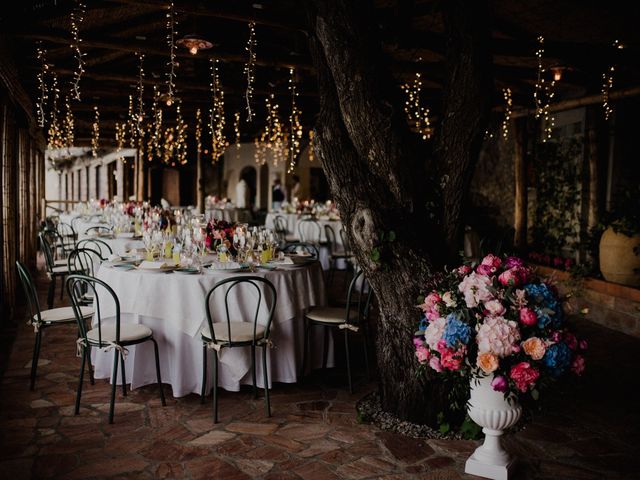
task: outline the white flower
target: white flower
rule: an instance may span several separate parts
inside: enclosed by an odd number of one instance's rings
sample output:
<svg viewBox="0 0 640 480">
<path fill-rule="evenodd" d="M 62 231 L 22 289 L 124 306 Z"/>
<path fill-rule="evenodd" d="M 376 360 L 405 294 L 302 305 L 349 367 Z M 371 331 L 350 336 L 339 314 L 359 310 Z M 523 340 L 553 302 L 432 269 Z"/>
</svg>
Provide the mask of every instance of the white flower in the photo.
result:
<svg viewBox="0 0 640 480">
<path fill-rule="evenodd" d="M 499 301 L 499 300 L 495 299 L 484 302 L 484 308 L 488 311 L 490 316 L 500 316 L 504 314 L 506 310 L 505 306 Z"/>
<path fill-rule="evenodd" d="M 507 320 L 502 317 L 498 316 L 496 317 L 485 317 L 484 323 L 480 327 L 477 334 L 476 339 L 478 346 L 478 353 L 492 353 L 500 357 L 505 357 L 511 355 L 514 350 L 514 346 L 520 339 L 520 333 L 516 322 Z"/>
<path fill-rule="evenodd" d="M 441 340 L 446 324 L 446 320 L 443 318 L 436 318 L 430 322 L 425 331 L 424 335 L 425 341 L 429 346 L 433 350 L 437 350 L 437 343 Z"/>
<path fill-rule="evenodd" d="M 442 299 L 447 307 L 455 307 L 457 304 L 455 297 L 453 296 L 452 292 L 448 291 L 447 292 L 443 294 Z"/>
<path fill-rule="evenodd" d="M 458 287 L 459 291 L 464 295 L 467 307 L 472 308 L 477 307 L 480 302 L 485 302 L 493 299 L 494 298 L 493 294 L 489 291 L 489 287 L 491 287 L 491 281 L 490 277 L 472 272 L 461 281 Z"/>
</svg>

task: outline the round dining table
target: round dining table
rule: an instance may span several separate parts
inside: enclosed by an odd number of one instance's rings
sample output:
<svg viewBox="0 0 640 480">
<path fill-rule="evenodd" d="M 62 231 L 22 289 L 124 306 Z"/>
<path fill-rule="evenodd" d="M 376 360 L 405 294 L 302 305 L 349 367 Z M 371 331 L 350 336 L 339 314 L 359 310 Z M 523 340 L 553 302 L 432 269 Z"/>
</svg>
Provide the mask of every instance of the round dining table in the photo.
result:
<svg viewBox="0 0 640 480">
<path fill-rule="evenodd" d="M 115 291 L 120 305 L 121 323 L 143 324 L 151 328 L 158 343 L 163 383 L 172 385 L 174 398 L 201 392 L 203 344 L 199 332 L 206 324 L 205 296 L 216 283 L 231 276 L 256 275 L 268 279 L 275 286 L 278 297 L 270 329 L 272 348 L 268 348 L 267 359 L 269 382 L 295 383 L 302 367 L 304 329 L 303 316 L 310 307 L 326 305 L 326 296 L 322 269 L 318 261 L 301 266 L 278 267 L 274 270 L 257 269 L 252 273 L 232 273 L 203 267 L 203 273 L 189 274 L 144 271 L 139 269 L 126 270 L 104 262 L 99 269 L 96 277 L 105 282 Z M 219 354 L 219 368 L 218 385 L 228 391 L 239 391 L 241 384 L 252 384 L 250 347 L 222 348 Z M 156 382 L 153 347 L 150 341 L 136 346 L 129 347 L 126 359 L 126 381 L 134 388 Z M 240 285 L 234 295 L 230 295 L 229 308 L 233 319 L 241 318 L 250 320 L 255 310 L 255 290 Z M 96 378 L 110 378 L 113 360 L 113 352 L 93 348 L 92 355 Z M 312 332 L 313 353 L 308 362 L 312 367 L 321 367 L 324 336 L 321 331 Z M 99 287 L 98 292 L 103 321 L 113 323 L 115 316 L 115 303 Z M 226 319 L 223 297 L 214 296 L 211 305 L 214 322 Z M 263 387 L 262 361 L 256 361 L 257 386 Z M 327 366 L 333 366 L 333 343 L 329 335 Z M 211 386 L 211 354 L 209 349 L 207 357 L 208 366 L 207 391 Z M 267 308 L 261 308 L 259 323 L 265 324 Z"/>
</svg>

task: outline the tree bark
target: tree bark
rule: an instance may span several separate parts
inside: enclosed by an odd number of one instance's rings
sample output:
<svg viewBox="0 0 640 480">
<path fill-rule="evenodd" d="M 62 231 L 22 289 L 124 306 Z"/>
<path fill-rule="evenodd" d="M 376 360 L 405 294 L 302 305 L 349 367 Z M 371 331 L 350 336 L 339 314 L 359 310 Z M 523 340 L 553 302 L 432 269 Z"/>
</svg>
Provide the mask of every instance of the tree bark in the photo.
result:
<svg viewBox="0 0 640 480">
<path fill-rule="evenodd" d="M 320 111 L 316 127 L 315 153 L 321 161 L 348 236 L 357 258 L 375 292 L 380 310 L 378 329 L 377 354 L 383 408 L 411 421 L 435 424 L 437 414 L 446 409 L 445 387 L 427 374 L 418 375 L 411 338 L 418 321 L 417 298 L 441 268 L 453 260 L 460 231 L 461 207 L 485 128 L 491 91 L 487 89 L 486 40 L 472 21 L 482 22 L 484 2 L 443 1 L 451 48 L 455 53 L 446 57 L 452 85 L 445 95 L 441 132 L 436 138 L 435 155 L 428 155 L 416 136 L 410 132 L 404 114 L 400 91 L 387 66 L 376 34 L 370 2 L 345 0 L 308 0 L 310 48 L 319 83 Z"/>
</svg>

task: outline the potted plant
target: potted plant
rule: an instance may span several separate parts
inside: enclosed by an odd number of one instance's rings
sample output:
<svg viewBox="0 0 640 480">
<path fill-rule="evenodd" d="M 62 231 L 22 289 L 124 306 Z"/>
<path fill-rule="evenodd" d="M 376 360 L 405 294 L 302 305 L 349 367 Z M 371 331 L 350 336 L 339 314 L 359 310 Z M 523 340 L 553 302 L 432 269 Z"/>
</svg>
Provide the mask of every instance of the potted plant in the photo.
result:
<svg viewBox="0 0 640 480">
<path fill-rule="evenodd" d="M 617 199 L 613 207 L 605 216 L 603 223 L 605 229 L 600 240 L 599 251 L 599 260 L 600 270 L 604 278 L 608 281 L 640 288 L 640 186 L 630 189 L 626 189 Z"/>
<path fill-rule="evenodd" d="M 423 312 L 420 326 L 413 340 L 417 359 L 425 368 L 436 372 L 450 384 L 452 395 L 457 396 L 450 403 L 459 403 L 461 393 L 467 403 L 467 412 L 473 421 L 483 427 L 485 441 L 467 461 L 465 472 L 491 478 L 507 478 L 513 460 L 500 446 L 500 435 L 518 421 L 524 408 L 536 402 L 542 389 L 568 372 L 581 375 L 585 367 L 583 352 L 587 347 L 586 342 L 578 339 L 566 326 L 563 302 L 554 287 L 538 277 L 519 257 L 500 258 L 489 253 L 476 268 L 464 265 L 447 273 L 425 297 L 419 306 Z"/>
</svg>

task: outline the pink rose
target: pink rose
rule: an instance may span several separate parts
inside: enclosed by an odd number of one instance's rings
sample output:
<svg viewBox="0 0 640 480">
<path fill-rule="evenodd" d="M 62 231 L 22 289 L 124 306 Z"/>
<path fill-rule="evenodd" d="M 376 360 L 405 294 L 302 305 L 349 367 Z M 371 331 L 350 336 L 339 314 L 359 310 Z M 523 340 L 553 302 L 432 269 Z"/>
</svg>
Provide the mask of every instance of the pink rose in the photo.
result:
<svg viewBox="0 0 640 480">
<path fill-rule="evenodd" d="M 505 267 L 506 269 L 510 269 L 516 267 L 524 267 L 524 261 L 518 257 L 512 256 L 506 258 L 505 263 Z"/>
<path fill-rule="evenodd" d="M 437 304 L 442 300 L 440 296 L 437 292 L 433 291 L 427 295 L 422 305 L 419 306 L 423 311 L 428 320 L 432 321 L 440 316 L 438 310 Z"/>
<path fill-rule="evenodd" d="M 564 336 L 564 340 L 567 345 L 571 350 L 575 350 L 578 346 L 578 342 L 574 334 L 573 334 L 569 332 L 565 332 Z"/>
<path fill-rule="evenodd" d="M 424 345 L 424 341 L 418 336 L 414 337 L 413 338 L 413 343 L 416 349 L 417 348 L 421 347 Z"/>
<path fill-rule="evenodd" d="M 534 386 L 540 375 L 537 369 L 536 369 L 528 362 L 520 362 L 511 368 L 510 373 L 511 379 L 515 382 L 516 386 L 521 392 L 525 392 Z"/>
<path fill-rule="evenodd" d="M 571 369 L 575 374 L 581 376 L 585 369 L 585 360 L 583 356 L 578 354 L 573 360 L 572 364 Z"/>
<path fill-rule="evenodd" d="M 429 360 L 430 354 L 429 350 L 426 347 L 422 346 L 417 348 L 415 354 L 418 359 L 419 363 L 423 364 L 427 362 Z"/>
<path fill-rule="evenodd" d="M 556 343 L 559 342 L 562 338 L 562 332 L 560 331 L 553 331 L 551 335 L 551 340 Z"/>
<path fill-rule="evenodd" d="M 487 265 L 482 264 L 477 267 L 476 272 L 481 275 L 489 276 L 494 273 L 495 273 L 496 269 L 495 268 L 488 265 Z"/>
<path fill-rule="evenodd" d="M 508 383 L 505 377 L 500 375 L 496 376 L 495 376 L 491 383 L 491 385 L 494 391 L 502 392 L 506 392 L 508 387 Z"/>
<path fill-rule="evenodd" d="M 468 275 L 470 272 L 471 274 L 472 269 L 470 266 L 466 265 L 461 265 L 457 270 L 457 272 L 461 275 Z"/>
<path fill-rule="evenodd" d="M 498 279 L 501 284 L 505 286 L 519 286 L 527 282 L 528 278 L 528 271 L 526 268 L 518 267 L 514 267 L 501 273 Z"/>
<path fill-rule="evenodd" d="M 500 268 L 502 264 L 502 262 L 500 258 L 492 254 L 488 254 L 488 255 L 484 257 L 481 263 L 482 265 L 486 265 L 496 269 Z"/>
<path fill-rule="evenodd" d="M 465 352 L 466 354 L 466 347 L 462 346 L 459 350 L 455 350 L 447 348 L 444 352 L 441 352 L 441 358 L 440 360 L 443 367 L 449 370 L 454 371 L 459 370 L 463 363 Z"/>
<path fill-rule="evenodd" d="M 490 316 L 500 316 L 505 313 L 506 309 L 502 303 L 498 300 L 489 300 L 491 301 L 484 302 L 484 306 Z"/>
<path fill-rule="evenodd" d="M 434 370 L 437 372 L 442 372 L 443 370 L 440 360 L 437 356 L 432 356 L 429 361 L 429 366 Z"/>
<path fill-rule="evenodd" d="M 579 342 L 579 346 L 581 350 L 587 350 L 588 348 L 588 342 L 585 340 L 580 340 Z"/>
<path fill-rule="evenodd" d="M 520 309 L 520 313 L 519 317 L 521 323 L 528 326 L 534 326 L 537 322 L 537 316 L 535 312 L 529 308 L 525 307 Z"/>
</svg>

